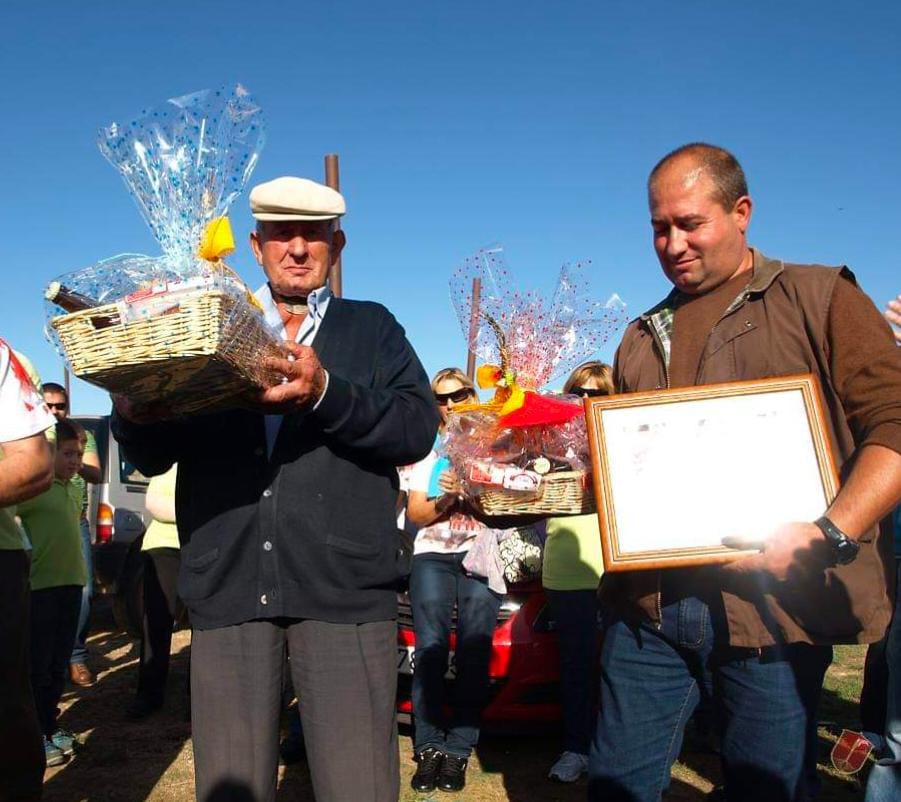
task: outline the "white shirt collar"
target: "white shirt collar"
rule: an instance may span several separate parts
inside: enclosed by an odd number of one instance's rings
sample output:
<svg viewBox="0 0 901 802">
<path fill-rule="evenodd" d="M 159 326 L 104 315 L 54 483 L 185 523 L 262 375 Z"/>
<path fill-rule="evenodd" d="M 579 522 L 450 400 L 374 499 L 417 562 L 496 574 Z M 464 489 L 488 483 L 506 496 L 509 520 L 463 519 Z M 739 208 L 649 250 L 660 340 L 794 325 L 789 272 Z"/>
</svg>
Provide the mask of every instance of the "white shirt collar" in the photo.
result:
<svg viewBox="0 0 901 802">
<path fill-rule="evenodd" d="M 256 291 L 254 295 L 263 308 L 266 323 L 284 336 L 284 324 L 273 297 L 269 284 L 265 283 Z M 309 313 L 307 318 L 313 325 L 317 329 L 326 312 L 331 296 L 330 288 L 326 285 L 311 292 L 307 299 L 307 304 Z"/>
</svg>

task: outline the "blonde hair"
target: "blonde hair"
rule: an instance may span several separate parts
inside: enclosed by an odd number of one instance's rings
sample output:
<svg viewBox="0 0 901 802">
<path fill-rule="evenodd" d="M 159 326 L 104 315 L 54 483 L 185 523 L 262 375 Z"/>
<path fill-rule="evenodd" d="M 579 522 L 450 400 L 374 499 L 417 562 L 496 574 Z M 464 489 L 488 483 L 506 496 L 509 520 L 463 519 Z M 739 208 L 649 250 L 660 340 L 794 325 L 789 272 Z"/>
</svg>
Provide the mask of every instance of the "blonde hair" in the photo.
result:
<svg viewBox="0 0 901 802">
<path fill-rule="evenodd" d="M 612 377 L 612 369 L 608 364 L 597 361 L 589 361 L 576 367 L 570 375 L 563 387 L 564 393 L 569 393 L 576 387 L 583 387 L 585 382 L 591 379 L 596 380 L 601 390 L 607 395 L 614 394 L 614 387 Z"/>
<path fill-rule="evenodd" d="M 465 389 L 469 390 L 472 394 L 477 396 L 477 392 L 471 379 L 460 368 L 454 367 L 448 367 L 438 371 L 432 379 L 431 386 L 433 393 L 437 392 L 437 385 L 444 380 L 451 379 L 458 381 Z"/>
</svg>

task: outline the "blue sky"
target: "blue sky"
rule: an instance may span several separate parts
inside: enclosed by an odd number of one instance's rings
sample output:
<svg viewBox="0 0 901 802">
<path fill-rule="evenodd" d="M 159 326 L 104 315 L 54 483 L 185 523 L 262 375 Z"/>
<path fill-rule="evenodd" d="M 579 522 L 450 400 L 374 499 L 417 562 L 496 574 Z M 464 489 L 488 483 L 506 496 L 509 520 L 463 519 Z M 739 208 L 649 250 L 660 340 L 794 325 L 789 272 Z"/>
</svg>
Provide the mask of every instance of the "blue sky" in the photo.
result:
<svg viewBox="0 0 901 802">
<path fill-rule="evenodd" d="M 321 177 L 323 153 L 339 152 L 347 207 L 344 294 L 384 302 L 402 322 L 428 371 L 465 361 L 465 346 L 448 298 L 447 281 L 455 265 L 480 246 L 499 241 L 522 287 L 550 290 L 562 262 L 591 258 L 598 298 L 617 292 L 636 315 L 668 291 L 651 247 L 644 182 L 655 161 L 674 146 L 698 139 L 724 144 L 742 160 L 756 205 L 750 239 L 767 254 L 791 260 L 849 264 L 879 307 L 901 290 L 901 273 L 895 242 L 901 218 L 901 5 L 890 2 L 661 2 L 358 2 L 160 2 L 144 3 L 5 2 L 0 7 L 0 149 L 0 263 L 6 292 L 0 293 L 0 335 L 31 356 L 45 380 L 61 379 L 61 362 L 43 336 L 42 288 L 52 277 L 122 252 L 159 252 L 121 180 L 95 148 L 96 129 L 187 91 L 242 82 L 265 110 L 269 139 L 251 183 L 287 174 Z M 74 382 L 75 412 L 107 411 L 108 401 L 100 390 Z M 244 245 L 229 261 L 253 287 L 262 279 Z M 245 194 L 233 205 L 232 222 L 242 243 L 252 225 Z"/>
</svg>

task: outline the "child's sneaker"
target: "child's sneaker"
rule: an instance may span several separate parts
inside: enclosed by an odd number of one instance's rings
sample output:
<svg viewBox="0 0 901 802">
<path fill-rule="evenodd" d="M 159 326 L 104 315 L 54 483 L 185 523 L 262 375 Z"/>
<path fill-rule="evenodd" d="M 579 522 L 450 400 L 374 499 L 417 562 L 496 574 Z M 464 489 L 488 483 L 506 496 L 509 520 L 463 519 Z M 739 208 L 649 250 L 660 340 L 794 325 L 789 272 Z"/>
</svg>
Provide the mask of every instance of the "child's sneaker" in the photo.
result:
<svg viewBox="0 0 901 802">
<path fill-rule="evenodd" d="M 50 740 L 52 744 L 58 748 L 64 756 L 68 757 L 74 754 L 77 742 L 76 737 L 73 733 L 64 729 L 60 728 L 52 735 Z"/>
<path fill-rule="evenodd" d="M 48 767 L 60 765 L 66 762 L 66 758 L 62 751 L 50 740 L 49 741 L 45 735 L 43 741 L 45 754 L 46 764 Z"/>
</svg>

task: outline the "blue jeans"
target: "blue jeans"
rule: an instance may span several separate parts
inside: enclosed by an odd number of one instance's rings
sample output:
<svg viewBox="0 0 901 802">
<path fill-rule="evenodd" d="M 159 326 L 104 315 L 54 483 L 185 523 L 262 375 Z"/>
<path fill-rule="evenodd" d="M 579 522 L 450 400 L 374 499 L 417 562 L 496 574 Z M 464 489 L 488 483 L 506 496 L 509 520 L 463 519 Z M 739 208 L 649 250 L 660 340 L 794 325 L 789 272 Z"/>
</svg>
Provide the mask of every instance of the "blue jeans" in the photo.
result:
<svg viewBox="0 0 901 802">
<path fill-rule="evenodd" d="M 561 673 L 561 700 L 564 729 L 563 750 L 588 756 L 594 720 L 593 681 L 598 642 L 598 608 L 596 590 L 561 591 L 546 589 L 545 591 L 559 638 Z"/>
<path fill-rule="evenodd" d="M 82 664 L 86 662 L 87 654 L 86 642 L 89 629 L 89 620 L 93 590 L 93 565 L 90 527 L 86 520 L 82 520 L 80 526 L 82 545 L 82 551 L 86 566 L 86 582 L 83 588 L 78 623 L 78 628 L 74 645 L 70 660 L 70 664 Z"/>
<path fill-rule="evenodd" d="M 865 802 L 895 802 L 901 798 L 901 594 L 896 591 L 896 604 L 893 618 L 886 642 L 886 659 L 888 667 L 887 701 L 884 734 L 884 746 L 877 758 L 877 763 L 871 770 L 866 789 Z M 898 589 L 901 589 L 901 561 L 898 565 Z"/>
<path fill-rule="evenodd" d="M 721 737 L 721 754 L 728 800 L 793 802 L 808 790 L 804 764 L 808 738 L 815 721 L 822 665 L 827 664 L 831 648 L 797 644 L 758 650 L 729 647 L 722 615 L 712 616 L 709 606 L 697 598 L 685 598 L 663 606 L 661 628 L 645 624 L 637 626 L 616 619 L 607 630 L 601 652 L 601 689 L 600 712 L 589 760 L 589 799 L 607 802 L 657 802 L 669 784 L 671 767 L 680 751 L 685 726 L 699 702 L 703 690 L 712 701 L 714 720 Z"/>
<path fill-rule="evenodd" d="M 430 746 L 457 757 L 468 757 L 478 740 L 480 719 L 489 688 L 489 667 L 493 634 L 502 598 L 489 589 L 485 580 L 467 575 L 461 565 L 465 554 L 426 553 L 414 556 L 409 591 L 416 640 L 412 689 L 412 702 L 415 725 L 414 750 L 418 752 Z M 455 605 L 457 613 L 454 696 L 448 716 L 445 679 L 447 669 L 452 618 Z"/>
</svg>

